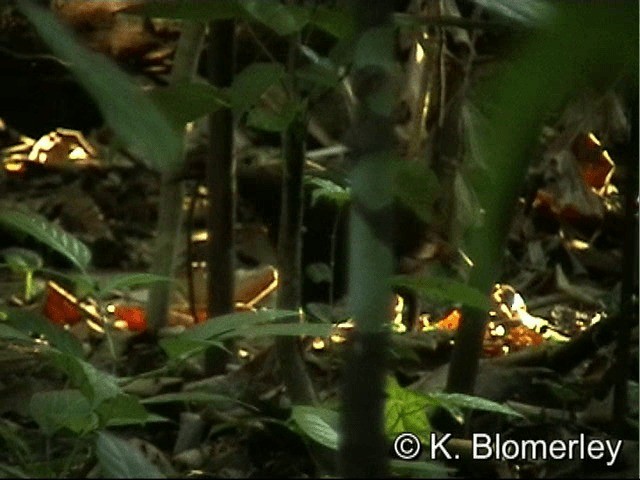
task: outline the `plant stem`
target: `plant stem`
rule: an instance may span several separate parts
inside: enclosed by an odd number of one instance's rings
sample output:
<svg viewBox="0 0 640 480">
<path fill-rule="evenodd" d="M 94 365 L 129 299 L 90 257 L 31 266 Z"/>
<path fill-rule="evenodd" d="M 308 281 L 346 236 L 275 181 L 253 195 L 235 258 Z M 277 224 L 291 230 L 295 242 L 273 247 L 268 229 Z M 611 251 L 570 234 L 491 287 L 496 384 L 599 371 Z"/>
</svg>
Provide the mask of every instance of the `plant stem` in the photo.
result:
<svg viewBox="0 0 640 480">
<path fill-rule="evenodd" d="M 150 271 L 155 274 L 172 278 L 182 215 L 183 188 L 181 184 L 173 178 L 173 173 L 163 173 L 161 179 L 157 240 L 153 262 Z M 204 25 L 196 22 L 185 22 L 183 28 L 174 59 L 174 63 L 171 75 L 171 84 L 183 83 L 192 79 L 196 70 L 202 41 L 204 34 Z M 150 330 L 154 331 L 161 327 L 166 321 L 169 306 L 172 282 L 158 282 L 151 288 L 148 309 Z"/>
<path fill-rule="evenodd" d="M 209 115 L 210 153 L 206 168 L 206 179 L 209 198 L 209 204 L 207 220 L 208 236 L 208 248 L 207 259 L 208 275 L 207 280 L 208 292 L 207 301 L 209 317 L 231 313 L 234 309 L 234 263 L 235 255 L 234 244 L 235 198 L 236 189 L 235 178 L 235 165 L 233 151 L 233 115 L 230 108 L 222 108 Z M 235 22 L 231 20 L 222 20 L 210 23 L 208 49 L 210 82 L 217 88 L 228 88 L 232 85 L 235 53 Z M 208 349 L 205 354 L 205 370 L 211 375 L 224 372 L 229 356 L 228 351 L 213 347 Z"/>
</svg>

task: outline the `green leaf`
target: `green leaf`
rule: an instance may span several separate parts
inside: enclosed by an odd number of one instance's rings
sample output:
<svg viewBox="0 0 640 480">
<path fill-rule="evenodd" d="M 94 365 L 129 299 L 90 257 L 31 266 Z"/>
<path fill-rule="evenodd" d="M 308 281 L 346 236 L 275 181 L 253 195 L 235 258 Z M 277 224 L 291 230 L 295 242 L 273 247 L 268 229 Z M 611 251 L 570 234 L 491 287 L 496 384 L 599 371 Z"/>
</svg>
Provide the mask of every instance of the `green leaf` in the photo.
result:
<svg viewBox="0 0 640 480">
<path fill-rule="evenodd" d="M 54 324 L 44 316 L 35 312 L 20 308 L 2 307 L 0 311 L 6 318 L 3 323 L 27 335 L 35 334 L 44 336 L 48 343 L 60 351 L 72 356 L 81 357 L 83 353 L 82 345 L 73 335 L 59 326 Z"/>
<path fill-rule="evenodd" d="M 38 253 L 31 250 L 17 247 L 13 247 L 5 249 L 1 252 L 7 263 L 14 273 L 20 273 L 33 272 L 43 267 L 43 262 L 42 258 Z"/>
<path fill-rule="evenodd" d="M 299 7 L 294 5 L 285 5 L 277 0 L 242 0 L 239 5 L 248 13 L 250 17 L 266 26 L 282 37 L 301 31 L 307 25 L 310 15 L 309 10 L 303 7 Z"/>
<path fill-rule="evenodd" d="M 298 105 L 293 102 L 288 102 L 278 111 L 274 111 L 270 108 L 259 105 L 250 110 L 247 119 L 247 125 L 254 128 L 270 132 L 282 132 L 288 128 L 295 118 L 298 111 Z"/>
<path fill-rule="evenodd" d="M 104 427 L 145 424 L 149 422 L 151 417 L 138 398 L 132 395 L 124 394 L 120 394 L 102 402 L 99 406 L 96 411 L 100 418 L 100 424 Z"/>
<path fill-rule="evenodd" d="M 295 405 L 292 409 L 291 418 L 295 423 L 308 437 L 324 446 L 333 450 L 337 450 L 338 446 L 339 436 L 337 428 L 339 419 L 338 413 L 330 409 L 299 405 Z"/>
<path fill-rule="evenodd" d="M 104 296 L 112 293 L 116 290 L 125 289 L 130 289 L 144 286 L 148 286 L 160 282 L 169 282 L 173 279 L 164 276 L 148 273 L 132 273 L 128 274 L 121 274 L 115 275 L 99 287 Z"/>
<path fill-rule="evenodd" d="M 314 207 L 319 200 L 323 200 L 335 203 L 340 209 L 351 201 L 351 193 L 349 187 L 343 187 L 335 183 L 330 180 L 318 177 L 308 176 L 304 177 L 305 185 L 309 185 L 315 187 L 311 193 L 311 205 Z"/>
<path fill-rule="evenodd" d="M 356 45 L 354 55 L 354 67 L 360 69 L 367 67 L 378 67 L 387 72 L 393 71 L 395 67 L 395 61 L 393 52 L 394 38 L 394 31 L 392 27 L 386 26 L 381 27 L 372 28 L 364 32 L 359 39 Z"/>
<path fill-rule="evenodd" d="M 479 397 L 456 393 L 445 393 L 435 392 L 427 394 L 437 405 L 449 411 L 453 408 L 460 408 L 464 409 L 485 411 L 523 418 L 520 413 L 507 406 Z"/>
<path fill-rule="evenodd" d="M 458 281 L 441 277 L 428 277 L 414 278 L 403 276 L 397 276 L 392 279 L 392 285 L 400 287 L 405 287 L 410 289 L 423 298 L 436 303 L 451 303 L 464 305 L 482 310 L 490 310 L 490 303 L 488 297 L 477 289 Z"/>
<path fill-rule="evenodd" d="M 0 322 L 0 339 L 14 341 L 18 340 L 21 341 L 32 343 L 33 339 L 26 334 L 10 326 Z"/>
<path fill-rule="evenodd" d="M 83 434 L 98 428 L 98 417 L 93 411 L 87 398 L 78 390 L 61 390 L 35 393 L 30 400 L 29 409 L 31 415 L 46 435 L 52 435 L 57 431 L 65 428 L 76 434 Z"/>
<path fill-rule="evenodd" d="M 352 15 L 344 10 L 333 8 L 329 8 L 322 6 L 318 6 L 311 11 L 310 23 L 328 33 L 339 39 L 350 37 L 355 32 L 355 26 Z"/>
<path fill-rule="evenodd" d="M 283 67 L 279 64 L 267 63 L 252 63 L 235 76 L 233 82 L 230 93 L 232 109 L 237 116 L 241 115 L 259 102 L 262 96 L 267 90 L 267 89 L 281 80 L 285 74 Z"/>
<path fill-rule="evenodd" d="M 260 325 L 250 328 L 239 329 L 226 335 L 225 338 L 239 337 L 246 338 L 251 338 L 263 336 L 297 336 L 326 337 L 332 334 L 332 325 L 313 323 L 280 323 L 278 324 Z"/>
<path fill-rule="evenodd" d="M 395 196 L 408 208 L 412 210 L 419 218 L 425 222 L 429 222 L 431 218 L 433 205 L 438 195 L 439 185 L 437 178 L 432 170 L 420 163 L 403 161 L 397 161 L 393 163 L 394 176 L 393 180 Z"/>
<path fill-rule="evenodd" d="M 81 359 L 74 356 L 54 351 L 49 352 L 54 364 L 68 375 L 72 384 L 76 387 L 88 398 L 91 403 L 92 408 L 99 406 L 102 402 L 124 394 L 118 385 L 116 377 L 105 372 L 99 370 L 89 363 Z"/>
<path fill-rule="evenodd" d="M 203 116 L 229 106 L 229 101 L 227 94 L 210 85 L 202 83 L 187 83 L 153 89 L 147 94 L 163 113 L 172 123 L 177 130 L 182 131 L 186 123 L 194 121 Z"/>
<path fill-rule="evenodd" d="M 394 438 L 398 435 L 405 432 L 409 432 L 413 433 L 419 437 L 423 443 L 428 443 L 431 430 L 431 426 L 428 419 L 426 409 L 433 403 L 430 398 L 424 395 L 399 386 L 393 377 L 388 377 L 386 388 L 387 400 L 385 404 L 385 433 L 390 438 Z"/>
<path fill-rule="evenodd" d="M 96 444 L 96 453 L 101 469 L 101 474 L 108 478 L 165 478 L 165 476 L 136 448 L 126 441 L 110 433 L 102 431 L 98 433 L 98 438 Z"/>
<path fill-rule="evenodd" d="M 321 262 L 317 262 L 309 265 L 306 267 L 305 272 L 312 282 L 317 283 L 328 283 L 332 281 L 333 276 L 330 267 L 325 263 Z"/>
<path fill-rule="evenodd" d="M 220 341 L 224 338 L 230 338 L 238 335 L 237 331 L 263 323 L 272 322 L 278 319 L 291 318 L 298 318 L 299 314 L 297 312 L 277 310 L 264 310 L 257 312 L 244 312 L 225 315 L 210 319 L 206 322 L 197 325 L 176 336 L 159 340 L 160 345 L 171 359 L 183 359 L 197 353 L 208 346 L 221 346 Z"/>
<path fill-rule="evenodd" d="M 92 52 L 79 44 L 69 29 L 59 23 L 51 12 L 36 6 L 28 0 L 19 0 L 18 4 L 21 10 L 34 25 L 38 33 L 57 56 L 69 63 L 69 68 L 92 97 L 100 109 L 105 119 L 123 141 L 140 151 L 145 159 L 156 169 L 162 171 L 176 171 L 181 164 L 182 138 L 151 100 L 112 62 L 103 56 Z"/>
<path fill-rule="evenodd" d="M 140 14 L 151 17 L 180 19 L 201 22 L 205 22 L 235 18 L 240 15 L 242 11 L 235 0 L 182 0 L 169 2 L 165 0 L 153 0 L 128 7 L 126 11 L 129 13 Z"/>
<path fill-rule="evenodd" d="M 53 249 L 66 257 L 79 269 L 84 272 L 91 260 L 91 253 L 87 246 L 57 225 L 48 221 L 47 219 L 34 212 L 27 211 L 22 209 L 14 209 L 12 210 L 4 209 L 0 213 L 0 225 L 14 232 L 28 235 L 47 246 Z"/>
</svg>

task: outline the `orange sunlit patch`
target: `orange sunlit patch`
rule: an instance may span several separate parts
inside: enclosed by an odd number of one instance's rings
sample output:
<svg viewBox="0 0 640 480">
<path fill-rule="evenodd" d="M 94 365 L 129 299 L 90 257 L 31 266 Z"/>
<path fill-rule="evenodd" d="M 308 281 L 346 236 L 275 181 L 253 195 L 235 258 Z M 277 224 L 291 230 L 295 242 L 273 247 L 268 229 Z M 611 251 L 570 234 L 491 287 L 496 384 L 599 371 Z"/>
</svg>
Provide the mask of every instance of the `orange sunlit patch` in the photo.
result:
<svg viewBox="0 0 640 480">
<path fill-rule="evenodd" d="M 147 323 L 146 312 L 143 307 L 127 305 L 116 305 L 114 311 L 115 317 L 125 322 L 128 330 L 135 332 L 144 332 L 147 328 Z"/>
<path fill-rule="evenodd" d="M 572 151 L 579 165 L 583 179 L 587 185 L 599 191 L 609 184 L 615 168 L 615 164 L 594 133 L 583 134 L 576 135 L 572 145 Z"/>
<path fill-rule="evenodd" d="M 461 312 L 457 309 L 452 310 L 446 317 L 436 323 L 434 327 L 445 330 L 457 330 L 459 326 L 461 318 Z"/>
<path fill-rule="evenodd" d="M 544 340 L 542 336 L 536 332 L 524 326 L 516 326 L 510 330 L 505 340 L 505 341 L 513 351 L 519 350 L 527 347 L 541 344 Z"/>
<path fill-rule="evenodd" d="M 54 282 L 47 282 L 47 291 L 44 306 L 44 315 L 55 324 L 62 325 L 72 325 L 82 320 L 83 316 L 81 309 L 78 306 L 78 299 Z"/>
</svg>

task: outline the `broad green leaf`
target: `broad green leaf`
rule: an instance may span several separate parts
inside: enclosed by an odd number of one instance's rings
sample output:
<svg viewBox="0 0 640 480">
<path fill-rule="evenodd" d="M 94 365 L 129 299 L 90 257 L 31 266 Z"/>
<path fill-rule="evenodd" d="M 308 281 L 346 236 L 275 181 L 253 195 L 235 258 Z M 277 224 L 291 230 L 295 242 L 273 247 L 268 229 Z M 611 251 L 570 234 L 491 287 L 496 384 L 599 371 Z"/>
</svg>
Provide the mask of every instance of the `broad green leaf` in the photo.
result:
<svg viewBox="0 0 640 480">
<path fill-rule="evenodd" d="M 311 205 L 315 206 L 319 200 L 323 200 L 336 203 L 339 208 L 341 208 L 348 204 L 351 200 L 351 193 L 349 187 L 343 187 L 327 179 L 310 176 L 305 176 L 304 180 L 306 185 L 314 187 L 311 193 Z"/>
<path fill-rule="evenodd" d="M 150 17 L 165 18 L 169 18 L 202 22 L 221 20 L 235 18 L 243 13 L 236 0 L 182 0 L 178 1 L 153 0 L 130 6 L 125 10 L 129 13 L 142 14 Z"/>
<path fill-rule="evenodd" d="M 192 328 L 174 338 L 180 337 L 191 340 L 207 340 L 214 339 L 223 335 L 228 335 L 239 330 L 247 329 L 259 324 L 272 323 L 277 320 L 290 319 L 296 319 L 300 316 L 298 312 L 282 310 L 264 310 L 256 312 L 244 312 L 234 313 L 213 318 Z"/>
<path fill-rule="evenodd" d="M 236 115 L 241 115 L 259 102 L 261 97 L 267 90 L 267 89 L 281 80 L 285 74 L 283 67 L 279 64 L 267 63 L 252 63 L 235 76 L 233 82 L 230 93 L 232 109 Z"/>
<path fill-rule="evenodd" d="M 317 283 L 326 283 L 331 282 L 333 276 L 330 267 L 326 263 L 318 262 L 308 265 L 305 270 L 306 275 L 310 278 L 312 282 Z"/>
<path fill-rule="evenodd" d="M 181 165 L 182 137 L 155 105 L 132 80 L 111 61 L 101 55 L 92 52 L 78 43 L 69 29 L 58 22 L 53 14 L 27 0 L 19 0 L 18 4 L 21 10 L 34 25 L 38 33 L 56 55 L 68 63 L 71 70 L 99 107 L 105 119 L 123 141 L 142 153 L 145 160 L 159 171 L 174 171 Z"/>
<path fill-rule="evenodd" d="M 329 68 L 320 64 L 312 64 L 304 65 L 298 68 L 295 73 L 296 78 L 300 81 L 301 88 L 308 91 L 313 91 L 314 87 L 324 87 L 324 89 L 328 89 L 335 88 L 340 81 L 341 77 L 336 69 Z"/>
<path fill-rule="evenodd" d="M 151 285 L 160 282 L 169 282 L 173 279 L 159 275 L 148 273 L 132 273 L 128 274 L 119 274 L 114 276 L 100 285 L 100 289 L 104 296 L 106 295 L 120 289 L 128 289 L 141 287 Z"/>
<path fill-rule="evenodd" d="M 0 339 L 5 340 L 14 341 L 33 342 L 33 339 L 26 334 L 4 323 L 0 323 Z"/>
<path fill-rule="evenodd" d="M 36 213 L 21 209 L 3 209 L 0 213 L 0 224 L 11 231 L 26 234 L 63 255 L 68 259 L 79 269 L 84 272 L 91 260 L 91 253 L 87 246 L 83 243 L 57 225 L 50 222 L 45 218 Z"/>
<path fill-rule="evenodd" d="M 338 446 L 339 436 L 337 428 L 339 419 L 338 413 L 330 409 L 299 405 L 297 405 L 292 408 L 291 418 L 295 423 L 308 437 L 324 446 L 333 450 L 337 450 Z"/>
<path fill-rule="evenodd" d="M 312 10 L 309 22 L 315 26 L 339 39 L 350 37 L 355 30 L 353 18 L 347 11 L 340 9 L 318 6 Z"/>
<path fill-rule="evenodd" d="M 303 29 L 309 21 L 310 13 L 306 8 L 293 5 L 286 5 L 277 0 L 242 0 L 238 3 L 249 15 L 253 19 L 263 24 L 281 36 L 291 35 Z"/>
<path fill-rule="evenodd" d="M 73 335 L 59 326 L 54 324 L 41 314 L 21 308 L 1 307 L 0 312 L 6 318 L 3 323 L 27 335 L 33 334 L 42 335 L 47 341 L 51 345 L 61 352 L 74 356 L 81 357 L 83 353 L 82 345 Z"/>
<path fill-rule="evenodd" d="M 326 337 L 331 335 L 333 327 L 331 325 L 316 323 L 277 323 L 279 324 L 258 325 L 248 328 L 238 329 L 225 335 L 224 338 L 242 337 L 243 338 L 251 338 L 263 336 L 299 336 Z"/>
<path fill-rule="evenodd" d="M 424 395 L 399 386 L 393 377 L 388 377 L 386 388 L 387 400 L 385 404 L 385 433 L 390 438 L 394 438 L 398 435 L 405 432 L 410 432 L 418 436 L 423 443 L 428 443 L 429 436 L 431 429 L 426 410 L 433 402 L 428 397 Z"/>
<path fill-rule="evenodd" d="M 183 359 L 200 352 L 208 346 L 223 346 L 220 342 L 223 338 L 239 337 L 238 330 L 249 328 L 258 324 L 272 322 L 279 319 L 298 318 L 299 314 L 295 312 L 278 310 L 265 310 L 257 312 L 244 312 L 225 315 L 210 319 L 206 322 L 197 325 L 176 336 L 160 340 L 160 345 L 171 359 Z"/>
<path fill-rule="evenodd" d="M 507 406 L 479 397 L 456 393 L 445 393 L 435 392 L 427 394 L 437 405 L 448 410 L 452 408 L 459 408 L 463 409 L 487 411 L 502 414 L 508 416 L 523 417 L 520 413 Z"/>
<path fill-rule="evenodd" d="M 229 106 L 228 95 L 216 88 L 210 85 L 202 83 L 188 83 L 163 87 L 159 87 L 148 92 L 148 95 L 175 127 L 180 130 L 189 122 L 194 121 L 203 116 Z"/>
<path fill-rule="evenodd" d="M 124 394 L 120 394 L 102 402 L 98 407 L 96 411 L 100 418 L 100 422 L 101 426 L 105 427 L 146 424 L 150 421 L 151 416 L 140 402 L 138 398 L 132 395 Z"/>
<path fill-rule="evenodd" d="M 386 26 L 366 30 L 358 40 L 355 49 L 354 58 L 355 68 L 362 69 L 366 67 L 378 67 L 387 72 L 391 72 L 395 67 L 395 61 L 393 52 L 394 38 L 394 33 L 393 28 Z"/>
<path fill-rule="evenodd" d="M 105 372 L 99 370 L 89 363 L 77 357 L 59 352 L 49 352 L 54 364 L 68 375 L 72 384 L 80 390 L 90 401 L 93 408 L 97 407 L 106 400 L 111 399 L 124 394 L 118 385 L 116 377 Z"/>
<path fill-rule="evenodd" d="M 223 349 L 225 349 L 224 345 L 221 341 L 205 340 L 193 340 L 179 336 L 166 338 L 159 340 L 160 346 L 171 360 L 184 360 L 194 355 L 201 353 L 207 348 L 216 347 Z"/>
<path fill-rule="evenodd" d="M 455 280 L 441 277 L 428 277 L 414 278 L 403 276 L 397 276 L 392 279 L 392 285 L 408 288 L 429 301 L 440 303 L 456 303 L 483 310 L 490 310 L 490 303 L 487 295 L 468 285 Z"/>
<path fill-rule="evenodd" d="M 419 218 L 425 222 L 429 222 L 431 218 L 433 204 L 438 195 L 439 187 L 437 178 L 433 172 L 425 166 L 416 162 L 398 161 L 393 163 L 394 173 L 393 181 L 394 187 L 394 194 L 403 204 L 414 212 Z"/>
<path fill-rule="evenodd" d="M 4 257 L 11 270 L 15 273 L 33 272 L 43 267 L 43 263 L 42 257 L 38 253 L 31 250 L 17 247 L 8 248 L 0 252 Z"/>
<path fill-rule="evenodd" d="M 96 453 L 101 469 L 102 475 L 107 478 L 165 478 L 165 476 L 136 448 L 126 441 L 106 431 L 98 432 L 96 447 Z"/>
<path fill-rule="evenodd" d="M 292 102 L 288 102 L 278 111 L 274 111 L 270 108 L 264 107 L 259 105 L 250 110 L 247 119 L 247 125 L 251 127 L 265 131 L 278 133 L 285 131 L 295 118 L 298 111 L 298 105 Z"/>
<path fill-rule="evenodd" d="M 88 433 L 98 427 L 98 417 L 93 411 L 87 398 L 78 390 L 60 390 L 36 393 L 32 396 L 29 406 L 30 414 L 47 435 L 52 435 L 57 431 L 65 428 L 76 434 Z"/>
</svg>

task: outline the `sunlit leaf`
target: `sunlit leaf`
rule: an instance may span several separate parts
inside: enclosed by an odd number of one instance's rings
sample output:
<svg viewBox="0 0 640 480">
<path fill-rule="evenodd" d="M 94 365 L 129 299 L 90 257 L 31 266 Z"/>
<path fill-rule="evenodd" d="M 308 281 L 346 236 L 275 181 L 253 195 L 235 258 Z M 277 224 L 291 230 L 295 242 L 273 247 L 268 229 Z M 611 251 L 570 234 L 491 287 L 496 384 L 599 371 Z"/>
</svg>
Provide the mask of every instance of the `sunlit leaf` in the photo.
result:
<svg viewBox="0 0 640 480">
<path fill-rule="evenodd" d="M 385 404 L 385 433 L 390 438 L 394 438 L 398 435 L 405 432 L 410 432 L 418 436 L 423 443 L 428 443 L 429 435 L 431 431 L 431 427 L 427 415 L 426 408 L 433 403 L 428 397 L 424 395 L 399 386 L 394 378 L 388 377 L 385 391 L 387 396 L 387 400 Z"/>
</svg>

